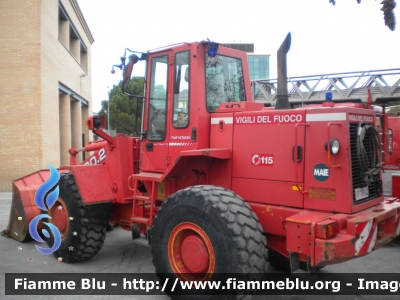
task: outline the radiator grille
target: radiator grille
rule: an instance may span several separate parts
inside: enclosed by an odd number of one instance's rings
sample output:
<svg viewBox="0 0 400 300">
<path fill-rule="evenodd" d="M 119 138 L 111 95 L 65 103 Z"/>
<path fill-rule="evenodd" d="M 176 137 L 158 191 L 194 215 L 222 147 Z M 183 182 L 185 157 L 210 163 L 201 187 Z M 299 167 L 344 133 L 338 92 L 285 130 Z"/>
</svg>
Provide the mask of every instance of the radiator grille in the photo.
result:
<svg viewBox="0 0 400 300">
<path fill-rule="evenodd" d="M 381 195 L 380 188 L 380 183 L 379 176 L 375 175 L 372 182 L 368 187 L 369 196 L 362 199 L 356 200 L 355 190 L 358 188 L 363 188 L 368 186 L 363 179 L 363 175 L 361 174 L 359 161 L 357 155 L 357 135 L 358 123 L 350 123 L 350 136 L 351 154 L 352 176 L 352 180 L 353 204 L 359 204 L 373 199 Z M 374 167 L 372 166 L 374 151 L 374 144 L 371 135 L 366 135 L 363 142 L 365 149 L 367 153 L 370 165 L 369 168 Z"/>
</svg>

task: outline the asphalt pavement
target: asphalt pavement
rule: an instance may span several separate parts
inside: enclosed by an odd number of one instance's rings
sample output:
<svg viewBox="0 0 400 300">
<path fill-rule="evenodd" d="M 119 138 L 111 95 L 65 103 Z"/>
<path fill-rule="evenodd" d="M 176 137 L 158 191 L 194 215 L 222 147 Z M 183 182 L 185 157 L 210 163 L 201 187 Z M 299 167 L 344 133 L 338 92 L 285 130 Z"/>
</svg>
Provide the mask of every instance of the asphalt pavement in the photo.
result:
<svg viewBox="0 0 400 300">
<path fill-rule="evenodd" d="M 105 295 L 101 296 L 15 296 L 5 295 L 5 273 L 132 273 L 154 273 L 150 248 L 133 243 L 131 239 L 131 233 L 123 230 L 117 226 L 114 230 L 107 232 L 105 242 L 101 250 L 95 257 L 83 262 L 69 264 L 60 262 L 52 255 L 45 255 L 39 252 L 35 247 L 36 242 L 32 241 L 22 243 L 10 238 L 0 236 L 0 299 L 86 299 L 130 299 L 137 300 L 170 299 L 166 296 L 109 296 Z M 399 273 L 400 282 L 400 240 L 399 238 L 366 256 L 343 263 L 326 267 L 319 272 L 325 273 Z M 11 205 L 11 193 L 0 193 L 0 232 L 7 227 Z M 356 295 L 352 296 L 317 296 L 323 298 L 347 300 L 348 299 L 392 299 L 398 296 L 369 296 Z M 254 299 L 278 299 L 293 300 L 310 299 L 316 296 L 257 296 Z M 278 271 L 269 266 L 268 273 Z"/>
</svg>

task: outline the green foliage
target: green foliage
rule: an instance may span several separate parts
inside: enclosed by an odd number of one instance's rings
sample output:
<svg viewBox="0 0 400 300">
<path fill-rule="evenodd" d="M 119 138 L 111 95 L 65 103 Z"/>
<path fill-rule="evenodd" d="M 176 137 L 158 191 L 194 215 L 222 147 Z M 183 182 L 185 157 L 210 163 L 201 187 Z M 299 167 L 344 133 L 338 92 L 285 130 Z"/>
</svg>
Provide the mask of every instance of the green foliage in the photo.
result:
<svg viewBox="0 0 400 300">
<path fill-rule="evenodd" d="M 140 131 L 142 107 L 143 102 L 142 98 L 130 98 L 122 93 L 122 81 L 120 81 L 118 85 L 114 85 L 109 93 L 110 103 L 110 127 L 116 130 L 117 133 L 123 133 L 127 135 L 136 136 L 136 132 L 134 130 Z M 125 89 L 129 94 L 143 96 L 144 88 L 144 77 L 132 77 Z M 99 112 L 99 115 L 108 116 L 108 101 L 104 100 L 102 103 L 102 108 Z M 138 108 L 138 112 L 136 115 L 136 110 Z M 136 116 L 139 118 L 136 121 Z M 135 127 L 135 120 L 137 125 Z"/>
<path fill-rule="evenodd" d="M 164 100 L 165 102 L 167 92 L 164 86 L 165 85 L 155 83 L 153 95 L 152 97 L 155 99 L 160 100 Z"/>
</svg>

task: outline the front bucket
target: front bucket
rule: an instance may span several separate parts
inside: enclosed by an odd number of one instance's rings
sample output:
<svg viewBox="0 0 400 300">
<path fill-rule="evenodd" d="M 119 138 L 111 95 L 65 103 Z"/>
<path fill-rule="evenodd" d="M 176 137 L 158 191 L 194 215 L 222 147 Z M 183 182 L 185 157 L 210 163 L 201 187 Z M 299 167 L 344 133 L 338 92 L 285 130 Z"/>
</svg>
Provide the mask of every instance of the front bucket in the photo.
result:
<svg viewBox="0 0 400 300">
<path fill-rule="evenodd" d="M 33 218 L 41 213 L 39 208 L 36 205 L 34 201 L 35 194 L 38 188 L 50 177 L 50 170 L 41 170 L 13 181 L 12 202 L 9 221 L 7 228 L 2 234 L 21 242 L 23 242 L 32 239 L 29 233 L 29 225 Z M 57 170 L 61 173 L 67 170 Z"/>
</svg>

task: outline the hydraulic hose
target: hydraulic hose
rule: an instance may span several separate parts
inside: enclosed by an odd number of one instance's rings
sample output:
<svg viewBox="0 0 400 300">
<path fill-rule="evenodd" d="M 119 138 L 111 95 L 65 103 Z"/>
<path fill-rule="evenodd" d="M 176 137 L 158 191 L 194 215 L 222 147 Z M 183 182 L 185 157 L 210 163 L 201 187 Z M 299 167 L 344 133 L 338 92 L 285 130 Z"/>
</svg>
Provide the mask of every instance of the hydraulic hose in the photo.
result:
<svg viewBox="0 0 400 300">
<path fill-rule="evenodd" d="M 368 187 L 373 180 L 373 176 L 377 175 L 381 169 L 382 157 L 382 149 L 380 141 L 378 132 L 373 125 L 369 125 L 361 121 L 358 126 L 357 135 L 357 155 L 360 167 L 361 175 Z M 365 146 L 366 143 L 369 149 L 371 149 L 372 153 L 367 153 Z"/>
</svg>

